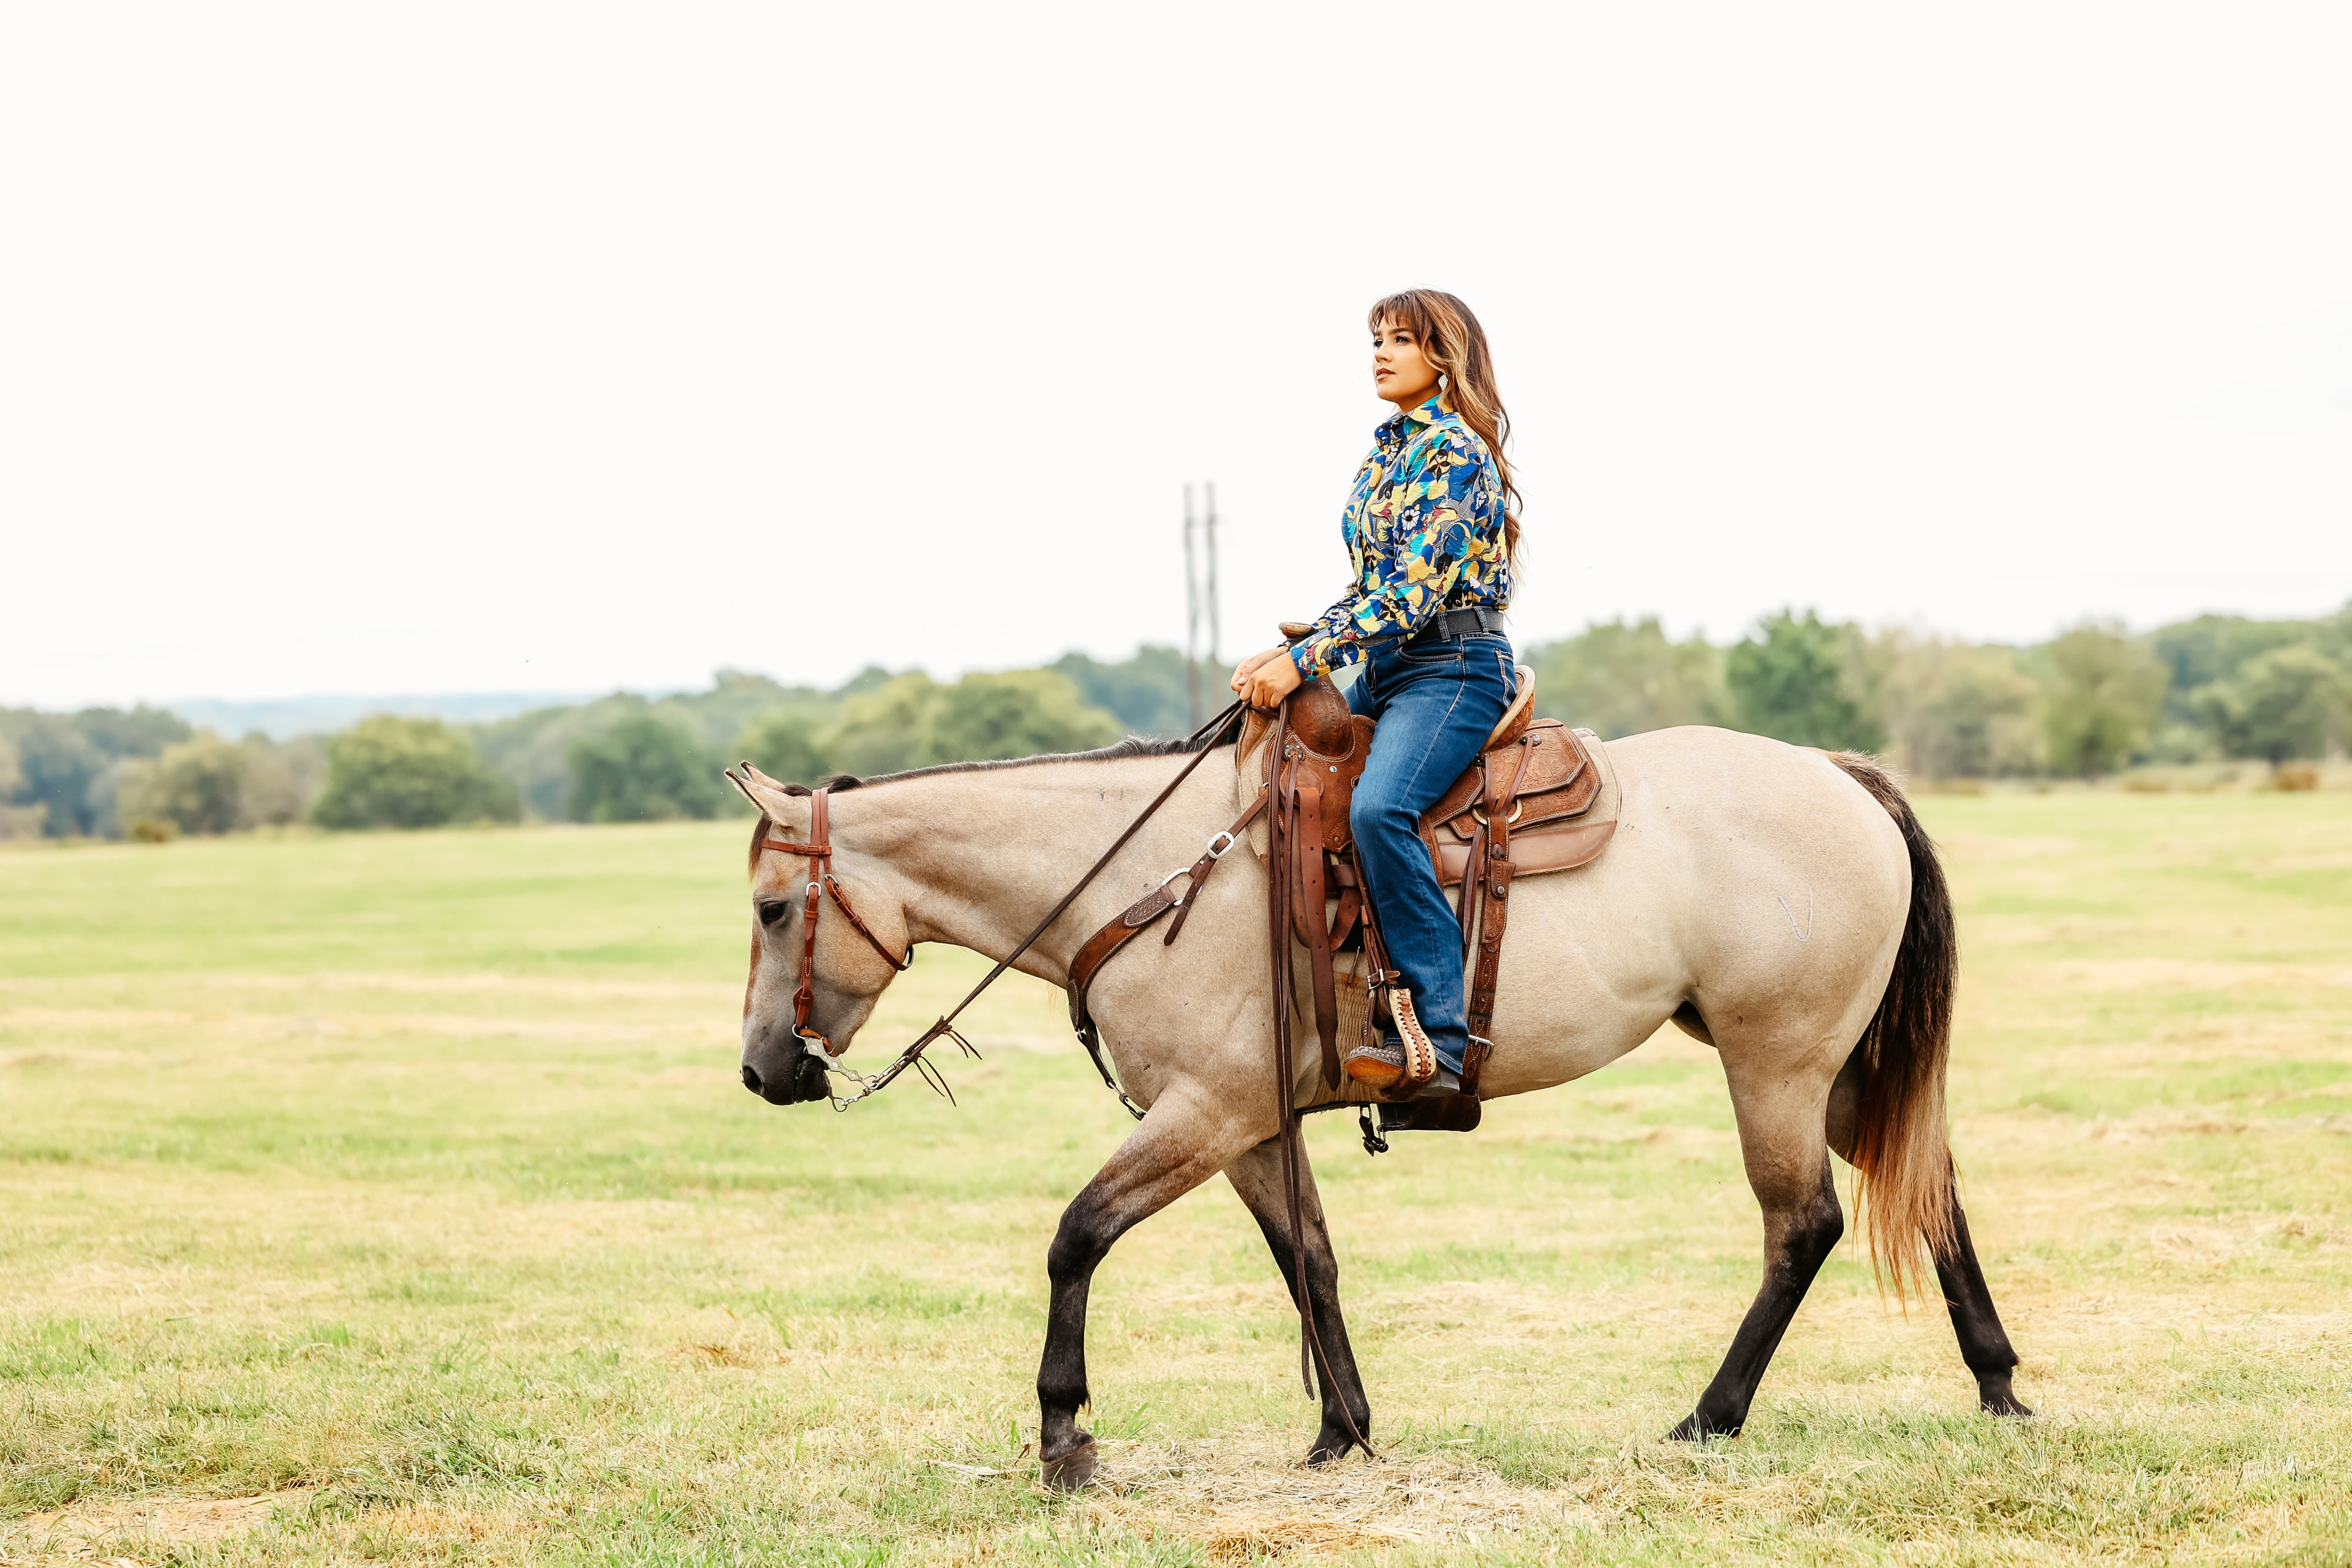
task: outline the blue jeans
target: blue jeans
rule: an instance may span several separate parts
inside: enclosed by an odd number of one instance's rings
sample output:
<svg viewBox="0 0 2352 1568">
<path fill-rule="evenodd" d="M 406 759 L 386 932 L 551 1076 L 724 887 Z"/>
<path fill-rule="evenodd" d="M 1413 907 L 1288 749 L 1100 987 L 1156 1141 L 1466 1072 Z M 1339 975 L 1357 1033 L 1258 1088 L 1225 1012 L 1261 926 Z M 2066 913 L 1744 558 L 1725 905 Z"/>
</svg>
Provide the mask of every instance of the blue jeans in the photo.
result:
<svg viewBox="0 0 2352 1568">
<path fill-rule="evenodd" d="M 1517 689 L 1513 654 L 1507 636 L 1479 633 L 1461 638 L 1430 641 L 1407 653 L 1397 637 L 1373 643 L 1348 695 L 1351 710 L 1379 721 L 1365 771 L 1354 786 L 1349 818 L 1359 860 L 1392 966 L 1402 972 L 1417 1016 L 1446 1068 L 1459 1073 L 1467 1039 L 1461 924 L 1446 900 L 1418 829 L 1418 819 L 1472 763 Z"/>
</svg>

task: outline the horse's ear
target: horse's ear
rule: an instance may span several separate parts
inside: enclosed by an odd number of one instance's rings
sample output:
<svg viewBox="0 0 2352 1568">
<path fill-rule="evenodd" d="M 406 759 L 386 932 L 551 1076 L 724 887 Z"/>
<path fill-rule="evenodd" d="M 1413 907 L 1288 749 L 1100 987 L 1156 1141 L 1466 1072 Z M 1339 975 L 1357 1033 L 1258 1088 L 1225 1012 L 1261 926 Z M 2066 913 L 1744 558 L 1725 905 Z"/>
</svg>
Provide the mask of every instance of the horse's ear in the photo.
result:
<svg viewBox="0 0 2352 1568">
<path fill-rule="evenodd" d="M 802 815 L 792 804 L 796 795 L 804 800 L 806 791 L 797 791 L 771 778 L 745 761 L 724 773 L 729 782 L 768 818 L 780 824 L 796 822 Z"/>
<path fill-rule="evenodd" d="M 807 795 L 810 792 L 805 786 L 789 784 L 774 778 L 746 760 L 738 763 L 739 770 L 753 782 L 790 795 Z"/>
</svg>

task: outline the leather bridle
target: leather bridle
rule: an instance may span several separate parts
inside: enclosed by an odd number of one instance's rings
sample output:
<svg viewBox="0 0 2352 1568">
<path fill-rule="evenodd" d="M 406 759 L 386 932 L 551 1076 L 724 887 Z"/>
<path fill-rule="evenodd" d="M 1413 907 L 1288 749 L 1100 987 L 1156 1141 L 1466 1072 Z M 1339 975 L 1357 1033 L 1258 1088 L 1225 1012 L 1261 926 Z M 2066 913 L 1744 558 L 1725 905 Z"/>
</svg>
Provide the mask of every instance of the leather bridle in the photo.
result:
<svg viewBox="0 0 2352 1568">
<path fill-rule="evenodd" d="M 808 844 L 762 837 L 760 847 L 803 857 L 811 862 L 803 905 L 805 931 L 799 982 L 793 999 L 793 1033 L 827 1074 L 848 1078 L 856 1088 L 845 1096 L 833 1094 L 828 1081 L 827 1097 L 837 1112 L 886 1087 L 911 1066 L 937 1090 L 953 1102 L 952 1091 L 922 1053 L 935 1041 L 945 1037 L 973 1058 L 982 1054 L 952 1026 L 962 1011 L 1027 952 L 1070 907 L 1122 849 L 1208 757 L 1224 731 L 1244 712 L 1246 703 L 1238 700 L 1186 739 L 1201 748 L 1021 942 L 956 1005 L 910 1044 L 881 1072 L 866 1076 L 843 1065 L 829 1038 L 809 1026 L 814 998 L 813 984 L 816 931 L 823 897 L 828 897 L 872 947 L 900 972 L 912 963 L 911 944 L 904 957 L 893 955 L 859 916 L 830 868 L 828 786 L 811 791 L 812 816 Z M 1144 1112 L 1117 1085 L 1092 1038 L 1084 1040 L 1105 1082 L 1139 1120 Z M 736 778 L 731 769 L 729 775 L 755 806 L 761 803 L 745 778 Z"/>
<path fill-rule="evenodd" d="M 903 973 L 914 962 L 911 942 L 903 955 L 894 955 L 856 912 L 831 868 L 832 849 L 829 834 L 829 788 L 820 787 L 811 795 L 812 814 L 809 843 L 802 844 L 764 837 L 761 847 L 808 858 L 811 867 L 803 898 L 804 940 L 798 985 L 793 996 L 793 1031 L 830 1068 L 836 1068 L 838 1054 L 827 1036 L 808 1026 L 814 1005 L 814 959 L 823 896 L 829 896 L 851 925 L 895 969 Z"/>
</svg>

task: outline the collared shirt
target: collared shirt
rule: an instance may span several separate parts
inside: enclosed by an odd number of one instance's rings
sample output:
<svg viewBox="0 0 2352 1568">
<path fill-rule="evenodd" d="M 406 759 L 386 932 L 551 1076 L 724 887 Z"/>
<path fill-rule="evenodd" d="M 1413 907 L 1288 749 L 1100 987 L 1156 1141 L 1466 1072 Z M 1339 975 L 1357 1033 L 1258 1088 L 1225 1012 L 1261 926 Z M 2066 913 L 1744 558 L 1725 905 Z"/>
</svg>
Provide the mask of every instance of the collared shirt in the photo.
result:
<svg viewBox="0 0 2352 1568">
<path fill-rule="evenodd" d="M 1354 574 L 1347 594 L 1321 616 L 1290 652 L 1302 676 L 1311 679 L 1360 661 L 1366 642 L 1393 635 L 1412 635 L 1437 610 L 1476 606 L 1507 608 L 1512 589 L 1505 533 L 1505 507 L 1498 473 L 1486 445 L 1440 396 L 1382 422 L 1375 431 L 1375 444 L 1357 475 L 1342 521 L 1343 539 L 1350 552 Z"/>
</svg>

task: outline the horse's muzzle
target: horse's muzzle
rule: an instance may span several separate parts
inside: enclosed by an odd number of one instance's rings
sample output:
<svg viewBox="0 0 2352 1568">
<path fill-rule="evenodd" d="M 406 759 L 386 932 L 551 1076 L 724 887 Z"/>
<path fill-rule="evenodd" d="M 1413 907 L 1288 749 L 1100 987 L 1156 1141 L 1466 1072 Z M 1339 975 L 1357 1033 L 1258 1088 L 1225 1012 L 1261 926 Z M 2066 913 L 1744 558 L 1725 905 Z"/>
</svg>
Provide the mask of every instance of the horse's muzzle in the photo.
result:
<svg viewBox="0 0 2352 1568">
<path fill-rule="evenodd" d="M 782 1063 L 771 1061 L 765 1073 L 746 1059 L 740 1070 L 745 1088 L 772 1104 L 783 1105 L 827 1099 L 828 1085 L 822 1067 L 804 1051 L 795 1051 Z"/>
</svg>

